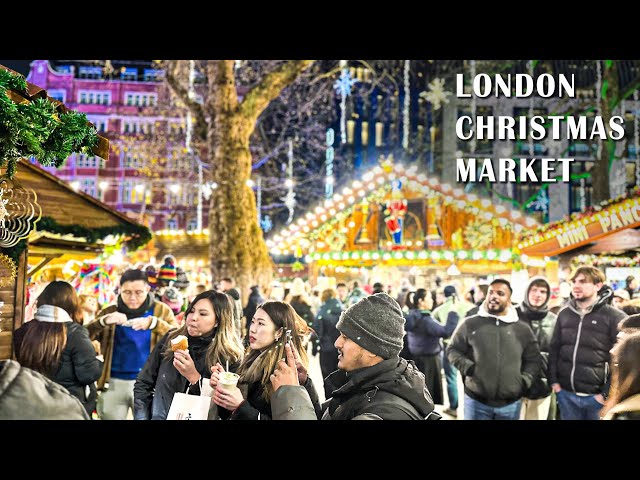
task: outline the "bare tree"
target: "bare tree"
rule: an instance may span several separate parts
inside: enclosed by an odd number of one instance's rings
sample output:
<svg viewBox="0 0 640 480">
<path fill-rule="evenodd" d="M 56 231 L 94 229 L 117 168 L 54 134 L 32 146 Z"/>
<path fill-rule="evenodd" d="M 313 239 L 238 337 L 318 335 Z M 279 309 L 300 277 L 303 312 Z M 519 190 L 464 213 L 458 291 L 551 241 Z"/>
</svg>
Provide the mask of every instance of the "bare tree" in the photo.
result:
<svg viewBox="0 0 640 480">
<path fill-rule="evenodd" d="M 253 282 L 268 283 L 272 274 L 272 264 L 258 223 L 255 199 L 252 189 L 246 184 L 251 175 L 252 158 L 250 148 L 250 139 L 260 115 L 278 95 L 312 64 L 311 60 L 288 61 L 277 64 L 273 70 L 265 73 L 238 99 L 234 60 L 212 60 L 199 62 L 199 69 L 206 77 L 206 89 L 202 104 L 189 96 L 187 61 L 168 61 L 166 67 L 167 80 L 172 89 L 190 110 L 195 120 L 194 134 L 204 143 L 205 160 L 211 167 L 211 180 L 217 184 L 211 195 L 209 213 L 210 249 L 210 267 L 214 280 L 227 276 L 234 277 L 245 294 Z"/>
</svg>

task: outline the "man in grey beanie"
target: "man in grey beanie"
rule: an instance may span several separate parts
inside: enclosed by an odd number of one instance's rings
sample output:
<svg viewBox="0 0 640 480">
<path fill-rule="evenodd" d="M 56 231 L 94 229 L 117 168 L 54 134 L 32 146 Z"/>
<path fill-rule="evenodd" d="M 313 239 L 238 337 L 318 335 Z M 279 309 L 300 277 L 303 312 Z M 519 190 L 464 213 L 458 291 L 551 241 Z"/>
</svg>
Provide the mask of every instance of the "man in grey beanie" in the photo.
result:
<svg viewBox="0 0 640 480">
<path fill-rule="evenodd" d="M 336 326 L 341 334 L 335 342 L 338 353 L 338 370 L 329 375 L 325 383 L 334 386 L 332 396 L 323 406 L 323 420 L 379 419 L 408 420 L 420 420 L 427 417 L 440 418 L 433 410 L 434 405 L 425 383 L 424 375 L 413 364 L 398 356 L 403 346 L 404 326 L 405 320 L 399 305 L 393 298 L 384 293 L 378 293 L 364 298 L 343 312 Z M 287 359 L 279 362 L 276 370 L 270 378 L 275 392 L 270 399 L 274 419 L 317 419 L 305 388 L 298 386 L 296 359 L 290 347 L 286 345 Z"/>
</svg>

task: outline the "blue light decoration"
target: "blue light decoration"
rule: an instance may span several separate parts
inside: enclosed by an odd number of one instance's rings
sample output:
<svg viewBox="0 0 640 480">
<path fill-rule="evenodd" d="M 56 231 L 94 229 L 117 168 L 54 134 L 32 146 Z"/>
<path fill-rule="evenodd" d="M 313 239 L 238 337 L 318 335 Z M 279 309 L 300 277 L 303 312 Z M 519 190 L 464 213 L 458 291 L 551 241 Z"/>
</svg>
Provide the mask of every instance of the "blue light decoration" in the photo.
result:
<svg viewBox="0 0 640 480">
<path fill-rule="evenodd" d="M 273 224 L 271 220 L 269 215 L 265 215 L 262 219 L 260 223 L 260 225 L 262 229 L 265 233 L 267 233 L 273 228 Z"/>
<path fill-rule="evenodd" d="M 539 192 L 536 198 L 527 205 L 527 209 L 528 208 L 533 211 L 541 211 L 546 215 L 548 212 L 549 203 L 549 199 L 546 190 L 546 188 L 542 188 Z"/>
<path fill-rule="evenodd" d="M 352 77 L 350 71 L 346 66 L 348 61 L 341 59 L 340 64 L 342 71 L 340 77 L 334 84 L 334 89 L 341 95 L 341 101 L 340 105 L 341 109 L 341 143 L 343 144 L 347 142 L 346 131 L 346 99 L 351 93 L 353 85 L 359 81 L 357 79 Z"/>
<path fill-rule="evenodd" d="M 335 138 L 335 133 L 333 129 L 329 128 L 326 135 L 326 142 L 327 146 L 325 163 L 326 167 L 325 188 L 325 196 L 327 199 L 331 199 L 333 195 L 333 188 L 335 180 L 333 176 L 334 149 L 333 145 Z"/>
</svg>

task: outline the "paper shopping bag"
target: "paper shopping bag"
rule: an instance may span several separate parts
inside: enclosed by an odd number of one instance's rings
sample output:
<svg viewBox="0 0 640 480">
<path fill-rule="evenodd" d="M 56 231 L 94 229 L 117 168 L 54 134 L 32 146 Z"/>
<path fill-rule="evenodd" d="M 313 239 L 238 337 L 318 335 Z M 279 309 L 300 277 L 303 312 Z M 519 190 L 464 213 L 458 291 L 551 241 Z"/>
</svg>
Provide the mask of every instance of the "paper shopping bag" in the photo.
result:
<svg viewBox="0 0 640 480">
<path fill-rule="evenodd" d="M 176 392 L 174 396 L 168 413 L 167 420 L 207 420 L 209 412 L 209 408 L 211 403 L 211 398 L 207 396 L 184 394 L 186 393 Z"/>
</svg>

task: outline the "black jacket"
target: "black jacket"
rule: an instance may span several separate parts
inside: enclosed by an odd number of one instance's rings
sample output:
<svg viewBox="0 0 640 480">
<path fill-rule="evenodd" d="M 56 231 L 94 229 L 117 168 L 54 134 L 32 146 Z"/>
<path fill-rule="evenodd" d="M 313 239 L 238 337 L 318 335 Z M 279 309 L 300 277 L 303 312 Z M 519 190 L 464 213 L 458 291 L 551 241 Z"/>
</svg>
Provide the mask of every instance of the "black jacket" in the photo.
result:
<svg viewBox="0 0 640 480">
<path fill-rule="evenodd" d="M 88 330 L 83 326 L 71 321 L 65 323 L 67 330 L 67 342 L 62 354 L 59 366 L 55 374 L 51 375 L 51 379 L 64 387 L 82 403 L 89 415 L 96 409 L 97 394 L 95 382 L 99 379 L 102 373 L 103 363 L 96 358 L 96 352 L 89 338 Z M 18 359 L 21 344 L 24 336 L 29 334 L 30 325 L 36 325 L 29 322 L 16 330 L 14 337 L 14 345 Z"/>
<path fill-rule="evenodd" d="M 523 322 L 518 321 L 515 311 L 510 312 L 505 318 L 491 315 L 481 306 L 477 315 L 465 319 L 454 332 L 446 351 L 449 361 L 460 371 L 464 378 L 464 390 L 467 395 L 484 404 L 494 407 L 501 407 L 514 402 L 523 397 L 535 378 L 539 375 L 540 363 L 540 351 L 532 330 Z"/>
<path fill-rule="evenodd" d="M 540 375 L 535 378 L 531 386 L 525 394 L 525 397 L 531 399 L 539 399 L 547 397 L 551 394 L 551 388 L 548 381 L 548 360 L 551 340 L 557 317 L 554 313 L 549 312 L 548 307 L 548 303 L 551 293 L 551 289 L 546 279 L 539 277 L 534 277 L 530 281 L 526 291 L 524 301 L 516 309 L 519 319 L 529 325 L 533 332 L 538 342 L 541 354 L 541 364 Z M 547 299 L 543 305 L 536 309 L 532 308 L 528 301 L 529 290 L 533 282 L 540 279 L 544 280 L 547 284 L 547 288 L 548 292 Z"/>
<path fill-rule="evenodd" d="M 179 392 L 200 395 L 200 387 L 198 383 L 188 388 L 188 380 L 178 372 L 174 366 L 172 357 L 165 359 L 162 354 L 166 345 L 170 331 L 158 342 L 138 376 L 134 385 L 134 420 L 166 420 L 175 392 Z M 193 360 L 197 370 L 204 380 L 211 377 L 211 372 L 207 365 L 206 352 L 218 329 L 214 329 L 210 335 L 198 337 L 192 337 L 187 334 L 189 342 L 189 353 Z M 230 371 L 235 372 L 239 364 L 239 362 L 229 366 Z M 225 358 L 220 363 L 225 364 Z"/>
<path fill-rule="evenodd" d="M 349 420 L 361 415 L 370 418 L 380 418 L 386 420 L 416 420 L 423 419 L 433 411 L 434 405 L 432 398 L 425 384 L 424 374 L 417 369 L 414 363 L 399 357 L 392 357 L 373 366 L 359 369 L 349 373 L 339 370 L 328 376 L 332 384 L 341 386 L 333 391 L 331 400 L 325 403 L 323 420 Z"/>
<path fill-rule="evenodd" d="M 607 304 L 610 292 L 606 291 L 585 314 L 580 314 L 574 298 L 559 312 L 550 346 L 549 367 L 549 384 L 559 383 L 562 389 L 577 393 L 592 394 L 607 393 L 609 388 L 610 360 L 611 362 L 610 350 L 616 342 L 619 322 L 626 317 L 625 313 Z"/>
</svg>

